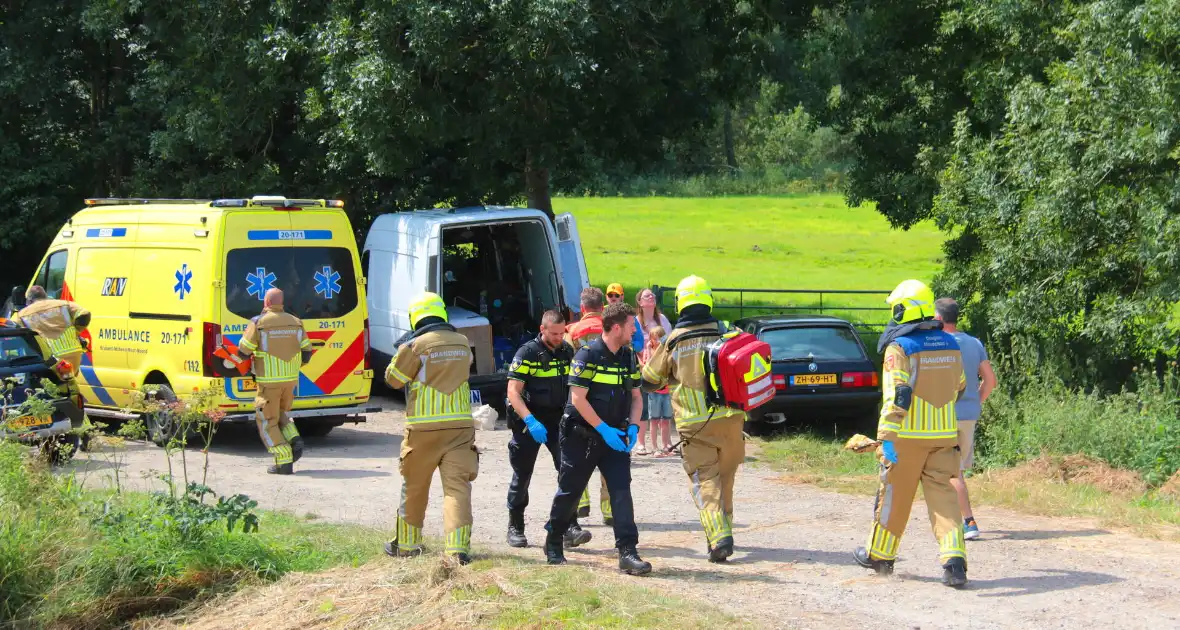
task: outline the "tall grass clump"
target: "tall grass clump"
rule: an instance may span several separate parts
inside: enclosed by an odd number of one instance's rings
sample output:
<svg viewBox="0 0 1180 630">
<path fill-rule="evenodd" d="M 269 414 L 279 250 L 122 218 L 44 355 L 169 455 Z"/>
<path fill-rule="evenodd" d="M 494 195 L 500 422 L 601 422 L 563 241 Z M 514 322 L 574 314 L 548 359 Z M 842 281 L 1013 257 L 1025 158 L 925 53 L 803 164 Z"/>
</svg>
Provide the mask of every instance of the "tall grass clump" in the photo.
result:
<svg viewBox="0 0 1180 630">
<path fill-rule="evenodd" d="M 255 503 L 244 495 L 216 496 L 211 489 L 192 481 L 184 490 L 148 494 L 86 491 L 71 474 L 56 475 L 41 461 L 29 456 L 27 446 L 0 442 L 0 626 L 112 628 L 140 615 L 167 611 L 240 584 L 274 580 L 291 571 L 315 571 L 338 565 L 356 565 L 373 556 L 380 540 L 376 533 L 358 528 L 308 524 L 286 516 L 254 513 Z"/>
<path fill-rule="evenodd" d="M 1162 378 L 1142 373 L 1131 385 L 1118 394 L 1085 393 L 1045 380 L 1029 382 L 1014 397 L 998 393 L 987 401 L 977 437 L 980 457 L 985 467 L 1010 466 L 1044 455 L 1082 454 L 1104 461 L 1114 467 L 1139 472 L 1152 487 L 1164 484 L 1180 467 L 1180 378 L 1170 374 Z"/>
</svg>

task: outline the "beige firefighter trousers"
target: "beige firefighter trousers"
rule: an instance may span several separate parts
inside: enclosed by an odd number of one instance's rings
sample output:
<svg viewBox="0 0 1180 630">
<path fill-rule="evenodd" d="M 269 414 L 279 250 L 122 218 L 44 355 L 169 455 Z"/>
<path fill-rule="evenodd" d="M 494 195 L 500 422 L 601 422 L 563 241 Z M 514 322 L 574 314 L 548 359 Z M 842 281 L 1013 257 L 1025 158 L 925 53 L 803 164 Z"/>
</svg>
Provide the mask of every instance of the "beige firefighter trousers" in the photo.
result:
<svg viewBox="0 0 1180 630">
<path fill-rule="evenodd" d="M 280 465 L 293 462 L 293 454 L 288 440 L 298 436 L 294 423 L 288 416 L 293 404 L 296 381 L 281 383 L 259 383 L 255 399 L 256 412 L 255 417 L 260 436 L 264 444 L 274 457 L 276 464 Z"/>
<path fill-rule="evenodd" d="M 872 559 L 881 560 L 894 560 L 909 517 L 919 483 L 921 483 L 933 530 L 940 547 L 940 561 L 944 564 L 952 557 L 966 558 L 962 521 L 956 492 L 949 481 L 960 475 L 960 457 L 958 447 L 953 445 L 932 446 L 915 439 L 895 441 L 898 463 L 886 464 L 882 458 L 881 473 L 881 485 L 876 499 L 875 520 L 866 546 Z"/>
<path fill-rule="evenodd" d="M 400 451 L 399 468 L 403 481 L 397 520 L 397 546 L 399 553 L 412 553 L 422 548 L 422 534 L 430 487 L 435 470 L 439 471 L 443 486 L 444 500 L 443 515 L 447 554 L 470 553 L 471 528 L 473 522 L 471 502 L 472 483 L 478 476 L 479 458 L 475 445 L 475 431 L 473 427 L 427 430 L 407 427 Z"/>
<path fill-rule="evenodd" d="M 700 516 L 710 548 L 726 537 L 733 537 L 732 524 L 734 509 L 734 487 L 737 471 L 744 459 L 743 419 L 740 415 L 712 419 L 706 424 L 688 426 L 679 432 L 684 442 L 682 449 L 683 467 L 689 478 L 691 492 Z"/>
</svg>

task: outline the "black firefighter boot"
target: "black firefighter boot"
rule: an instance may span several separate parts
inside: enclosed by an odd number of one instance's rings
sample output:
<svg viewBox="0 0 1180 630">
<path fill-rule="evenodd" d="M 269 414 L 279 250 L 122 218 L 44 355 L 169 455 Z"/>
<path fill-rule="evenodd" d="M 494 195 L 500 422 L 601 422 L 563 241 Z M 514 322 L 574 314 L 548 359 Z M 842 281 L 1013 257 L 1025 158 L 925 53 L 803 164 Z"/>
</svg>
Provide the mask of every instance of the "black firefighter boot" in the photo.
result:
<svg viewBox="0 0 1180 630">
<path fill-rule="evenodd" d="M 892 575 L 895 561 L 889 560 L 880 560 L 872 559 L 865 547 L 858 547 L 854 553 L 854 557 L 857 563 L 866 568 L 871 568 L 875 570 L 878 575 Z"/>
<path fill-rule="evenodd" d="M 651 572 L 652 564 L 641 559 L 635 546 L 629 546 L 619 549 L 619 570 L 629 575 L 644 575 Z"/>
<path fill-rule="evenodd" d="M 522 513 L 510 511 L 509 518 L 509 523 L 507 531 L 507 542 L 510 547 L 519 548 L 524 548 L 528 546 L 528 542 L 526 537 L 523 517 Z"/>
<path fill-rule="evenodd" d="M 300 460 L 304 453 L 304 442 L 302 436 L 297 436 L 290 442 L 293 458 L 293 463 Z"/>
<path fill-rule="evenodd" d="M 544 548 L 548 565 L 557 565 L 566 564 L 566 560 L 564 556 L 562 536 L 557 536 L 550 532 L 547 536 Z"/>
<path fill-rule="evenodd" d="M 588 543 L 592 538 L 591 532 L 582 529 L 575 519 L 567 530 L 563 538 L 565 547 L 572 548 Z"/>
<path fill-rule="evenodd" d="M 967 566 L 964 558 L 950 558 L 947 563 L 943 566 L 944 570 L 943 581 L 944 584 L 955 588 L 963 588 L 967 582 Z"/>
<path fill-rule="evenodd" d="M 733 554 L 734 548 L 734 539 L 730 536 L 726 536 L 719 540 L 717 544 L 709 547 L 709 561 L 716 563 L 726 562 L 728 558 Z"/>
<path fill-rule="evenodd" d="M 293 463 L 285 463 L 283 464 L 279 464 L 271 465 L 267 470 L 267 474 L 289 475 L 293 474 Z"/>
</svg>

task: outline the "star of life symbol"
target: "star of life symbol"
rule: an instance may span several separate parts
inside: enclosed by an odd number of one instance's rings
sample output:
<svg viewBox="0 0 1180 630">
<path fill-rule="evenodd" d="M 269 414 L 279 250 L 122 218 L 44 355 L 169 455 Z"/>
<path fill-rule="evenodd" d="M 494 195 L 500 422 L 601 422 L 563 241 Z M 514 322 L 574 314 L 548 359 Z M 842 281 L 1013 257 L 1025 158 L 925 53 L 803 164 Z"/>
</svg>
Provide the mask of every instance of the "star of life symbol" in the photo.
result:
<svg viewBox="0 0 1180 630">
<path fill-rule="evenodd" d="M 273 287 L 276 280 L 275 274 L 267 271 L 264 267 L 256 268 L 255 273 L 247 274 L 247 280 L 249 284 L 247 290 L 248 294 L 254 296 L 260 301 L 264 300 L 266 291 Z"/>
<path fill-rule="evenodd" d="M 315 273 L 313 277 L 316 282 L 315 287 L 315 292 L 327 299 L 331 299 L 337 294 L 341 292 L 341 286 L 339 282 L 341 275 L 329 266 L 323 266 L 321 270 Z"/>
<path fill-rule="evenodd" d="M 180 299 L 183 300 L 186 294 L 192 293 L 191 282 L 193 275 L 191 271 L 187 269 L 187 264 L 182 264 L 181 269 L 175 272 L 174 276 L 177 281 L 173 288 L 174 292 L 178 294 Z"/>
</svg>

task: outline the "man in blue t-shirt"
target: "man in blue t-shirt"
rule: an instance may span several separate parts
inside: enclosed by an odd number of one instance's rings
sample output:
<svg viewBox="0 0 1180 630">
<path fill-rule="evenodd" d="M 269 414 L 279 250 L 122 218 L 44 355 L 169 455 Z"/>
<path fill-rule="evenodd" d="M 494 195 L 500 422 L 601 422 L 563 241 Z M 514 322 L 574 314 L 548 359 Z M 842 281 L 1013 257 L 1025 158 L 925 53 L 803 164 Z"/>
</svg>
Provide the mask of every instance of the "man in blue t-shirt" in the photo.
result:
<svg viewBox="0 0 1180 630">
<path fill-rule="evenodd" d="M 935 301 L 936 319 L 943 321 L 943 330 L 953 335 L 959 343 L 967 385 L 965 390 L 956 404 L 956 414 L 958 418 L 959 446 L 961 453 L 961 470 L 968 471 L 973 465 L 974 437 L 977 422 L 981 415 L 982 405 L 996 386 L 997 381 L 985 348 L 978 339 L 957 329 L 959 306 L 953 298 L 942 298 Z M 964 538 L 968 540 L 978 539 L 980 532 L 973 516 L 964 477 L 960 476 L 951 480 L 958 494 L 960 508 L 964 518 Z"/>
</svg>

